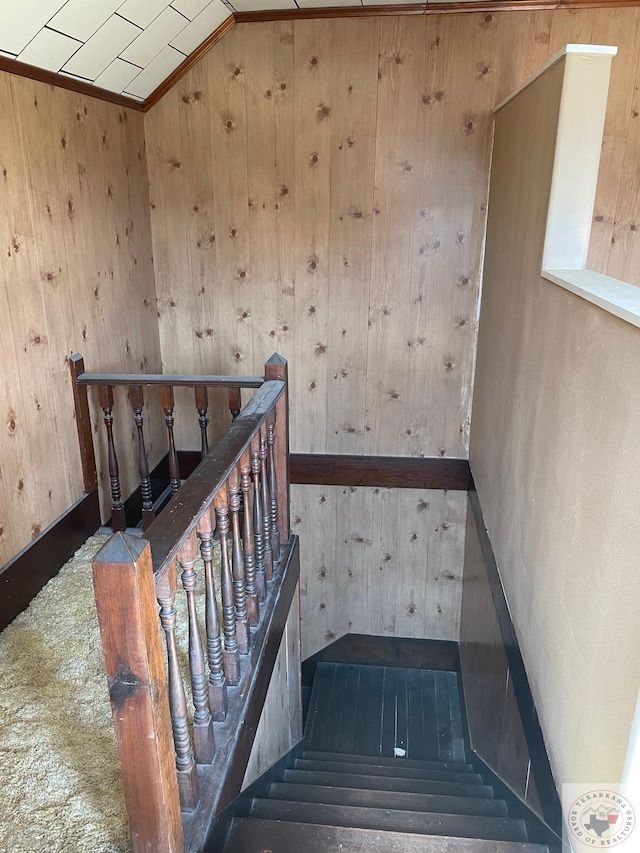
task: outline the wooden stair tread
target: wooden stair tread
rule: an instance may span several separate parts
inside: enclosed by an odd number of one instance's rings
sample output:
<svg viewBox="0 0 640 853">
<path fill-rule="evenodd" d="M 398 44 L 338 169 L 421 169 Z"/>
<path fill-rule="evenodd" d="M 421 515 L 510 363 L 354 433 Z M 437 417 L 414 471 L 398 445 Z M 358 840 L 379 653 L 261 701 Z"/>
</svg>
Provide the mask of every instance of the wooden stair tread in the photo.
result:
<svg viewBox="0 0 640 853">
<path fill-rule="evenodd" d="M 508 817 L 508 809 L 504 800 L 408 793 L 393 791 L 385 791 L 280 782 L 272 782 L 269 789 L 269 797 L 283 800 L 345 805 L 364 806 L 382 808 L 403 809 L 427 812 L 438 812 L 446 814 L 480 815 Z"/>
<path fill-rule="evenodd" d="M 482 775 L 469 771 L 458 772 L 447 770 L 433 770 L 417 769 L 400 765 L 391 767 L 365 764 L 310 760 L 306 759 L 296 759 L 294 763 L 294 769 L 327 772 L 372 775 L 428 781 L 455 782 L 466 784 L 483 784 Z"/>
<path fill-rule="evenodd" d="M 304 750 L 301 758 L 307 760 L 366 764 L 384 767 L 391 767 L 400 769 L 404 767 L 422 770 L 444 770 L 458 772 L 473 771 L 473 765 L 460 762 L 444 762 L 432 760 L 418 760 L 396 757 L 388 757 L 346 753 L 325 752 L 309 750 Z"/>
<path fill-rule="evenodd" d="M 234 818 L 223 853 L 263 853 L 266 849 L 274 853 L 327 853 L 336 849 L 343 853 L 549 853 L 546 846 L 524 842 L 466 839 L 447 836 L 426 836 L 413 833 L 393 832 L 347 827 L 341 827 L 251 818 Z"/>
<path fill-rule="evenodd" d="M 527 841 L 526 828 L 523 821 L 510 818 L 481 816 L 455 815 L 347 805 L 325 804 L 254 798 L 250 813 L 251 817 L 303 823 L 325 824 L 336 826 L 402 831 L 434 835 L 512 841 Z"/>
<path fill-rule="evenodd" d="M 491 798 L 494 794 L 493 788 L 489 785 L 469 784 L 441 781 L 429 781 L 370 775 L 327 772 L 292 769 L 282 772 L 282 781 L 303 783 L 327 786 L 333 786 L 414 793 Z"/>
</svg>

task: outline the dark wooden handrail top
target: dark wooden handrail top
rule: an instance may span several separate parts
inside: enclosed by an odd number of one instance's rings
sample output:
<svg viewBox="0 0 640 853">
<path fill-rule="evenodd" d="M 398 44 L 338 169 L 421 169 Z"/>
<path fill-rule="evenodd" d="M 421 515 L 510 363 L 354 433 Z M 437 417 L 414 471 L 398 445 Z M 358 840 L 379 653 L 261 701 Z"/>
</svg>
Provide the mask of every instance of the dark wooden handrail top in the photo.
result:
<svg viewBox="0 0 640 853">
<path fill-rule="evenodd" d="M 157 580 L 163 575 L 214 496 L 224 485 L 245 451 L 286 389 L 285 381 L 271 380 L 263 383 L 257 392 L 233 422 L 225 434 L 208 453 L 159 517 L 147 529 L 144 535 L 151 543 L 153 569 Z"/>
<path fill-rule="evenodd" d="M 77 384 L 82 385 L 113 386 L 162 386 L 185 387 L 260 388 L 265 382 L 264 377 L 252 376 L 185 375 L 153 374 L 102 374 L 82 372 L 77 377 Z"/>
</svg>

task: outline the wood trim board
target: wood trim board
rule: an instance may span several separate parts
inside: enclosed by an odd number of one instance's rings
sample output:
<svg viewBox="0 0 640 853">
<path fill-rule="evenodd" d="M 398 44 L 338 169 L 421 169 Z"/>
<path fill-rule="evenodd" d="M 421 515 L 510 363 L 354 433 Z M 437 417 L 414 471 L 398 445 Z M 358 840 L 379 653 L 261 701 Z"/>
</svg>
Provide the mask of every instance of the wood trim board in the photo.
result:
<svg viewBox="0 0 640 853">
<path fill-rule="evenodd" d="M 295 484 L 320 485 L 361 486 L 384 488 L 399 488 L 465 490 L 469 487 L 469 464 L 467 459 L 433 457 L 396 457 L 317 454 L 291 454 L 291 482 Z"/>
<path fill-rule="evenodd" d="M 0 570 L 0 630 L 4 629 L 18 614 L 24 610 L 47 582 L 57 574 L 65 563 L 75 552 L 100 526 L 100 518 L 97 489 L 84 495 Z"/>
<path fill-rule="evenodd" d="M 235 14 L 235 23 L 240 23 L 327 18 L 349 18 L 414 15 L 477 14 L 510 11 L 550 11 L 566 9 L 626 8 L 640 5 L 638 0 L 561 0 L 497 0 L 488 3 L 483 0 L 471 0 L 471 2 L 436 2 L 390 5 L 381 5 L 322 7 L 241 12 Z"/>
</svg>

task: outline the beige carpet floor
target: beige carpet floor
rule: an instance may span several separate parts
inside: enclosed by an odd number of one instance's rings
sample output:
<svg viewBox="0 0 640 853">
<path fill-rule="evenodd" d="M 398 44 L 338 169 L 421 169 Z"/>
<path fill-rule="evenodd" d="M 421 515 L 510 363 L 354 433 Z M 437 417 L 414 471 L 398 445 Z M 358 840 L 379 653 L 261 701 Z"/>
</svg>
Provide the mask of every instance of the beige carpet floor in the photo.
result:
<svg viewBox="0 0 640 853">
<path fill-rule="evenodd" d="M 14 622 L 0 633 L 0 853 L 124 853 L 131 849 L 93 594 L 90 563 L 93 556 L 108 538 L 104 536 L 92 536 Z M 178 638 L 184 674 L 187 666 L 185 594 L 179 595 Z M 203 573 L 201 563 L 198 569 L 199 609 L 202 613 Z"/>
</svg>

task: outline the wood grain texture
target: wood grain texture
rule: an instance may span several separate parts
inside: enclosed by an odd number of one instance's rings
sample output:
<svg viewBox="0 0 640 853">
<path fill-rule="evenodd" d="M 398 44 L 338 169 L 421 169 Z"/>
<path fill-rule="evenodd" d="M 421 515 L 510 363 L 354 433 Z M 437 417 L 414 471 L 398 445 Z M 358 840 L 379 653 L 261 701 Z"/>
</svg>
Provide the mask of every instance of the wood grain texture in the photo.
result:
<svg viewBox="0 0 640 853">
<path fill-rule="evenodd" d="M 302 551 L 301 577 L 302 655 L 305 659 L 346 633 L 454 640 L 458 638 L 466 500 L 464 492 L 424 491 L 310 486 L 292 486 L 292 530 L 300 535 Z"/>
<path fill-rule="evenodd" d="M 86 366 L 131 372 L 160 368 L 142 115 L 122 107 L 16 76 L 0 74 L 0 101 L 5 119 L 0 130 L 2 201 L 0 212 L 0 303 L 4 320 L 0 372 L 4 393 L 0 445 L 3 481 L 0 491 L 0 564 L 7 561 L 71 505 L 84 492 L 68 360 L 70 353 L 82 351 Z M 118 397 L 114 411 L 125 498 L 137 484 L 137 451 L 132 438 L 132 414 L 125 397 Z M 152 465 L 163 455 L 152 418 L 146 418 L 145 429 Z M 103 493 L 107 473 L 103 453 L 97 453 L 97 468 Z"/>
<path fill-rule="evenodd" d="M 387 457 L 381 456 L 350 456 L 343 454 L 292 454 L 290 458 L 291 482 L 301 484 L 384 487 L 389 488 L 447 489 L 466 490 L 469 486 L 470 473 L 467 459 Z"/>
<path fill-rule="evenodd" d="M 467 455 L 481 245 L 486 211 L 487 173 L 492 107 L 567 42 L 618 43 L 592 247 L 593 258 L 604 272 L 633 275 L 639 189 L 632 174 L 636 141 L 634 78 L 638 64 L 638 8 L 539 8 L 529 11 L 337 21 L 305 20 L 236 26 L 145 116 L 164 368 L 232 372 L 257 372 L 274 348 L 291 360 L 293 451 L 458 457 Z M 187 435 L 195 449 L 196 426 Z"/>
</svg>

